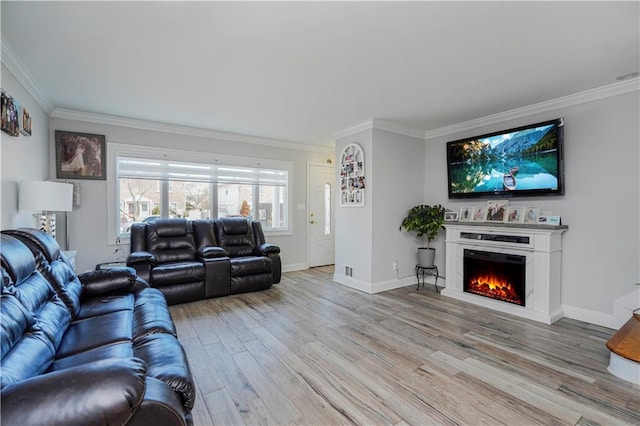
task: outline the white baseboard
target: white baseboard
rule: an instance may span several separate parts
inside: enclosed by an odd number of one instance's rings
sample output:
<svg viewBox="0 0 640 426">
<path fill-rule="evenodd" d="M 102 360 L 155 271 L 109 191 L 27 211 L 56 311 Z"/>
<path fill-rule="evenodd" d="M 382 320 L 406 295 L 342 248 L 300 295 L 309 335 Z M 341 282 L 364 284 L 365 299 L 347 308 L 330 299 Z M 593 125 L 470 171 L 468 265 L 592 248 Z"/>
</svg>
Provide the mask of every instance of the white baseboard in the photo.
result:
<svg viewBox="0 0 640 426">
<path fill-rule="evenodd" d="M 334 281 L 344 285 L 370 294 L 374 294 L 408 286 L 416 286 L 417 284 L 414 276 L 405 277 L 400 279 L 394 279 L 375 283 L 371 283 L 355 279 L 342 274 L 335 273 L 333 279 Z M 432 282 L 427 281 L 424 285 L 433 285 L 433 279 Z"/>
<path fill-rule="evenodd" d="M 417 285 L 415 276 L 409 276 L 411 277 L 406 277 L 399 280 L 395 279 L 375 283 L 371 283 L 372 293 L 378 293 L 412 285 Z M 429 285 L 428 281 L 425 285 Z"/>
<path fill-rule="evenodd" d="M 304 270 L 309 269 L 309 265 L 306 263 L 293 263 L 295 264 L 290 264 L 282 265 L 282 272 L 290 272 Z"/>
<path fill-rule="evenodd" d="M 372 284 L 364 281 L 354 279 L 343 274 L 334 273 L 333 280 L 338 283 L 370 294 L 373 294 L 372 288 Z"/>
<path fill-rule="evenodd" d="M 620 326 L 616 317 L 612 314 L 606 314 L 599 312 L 573 306 L 566 305 L 562 305 L 562 309 L 565 317 L 613 329 L 618 329 Z"/>
<path fill-rule="evenodd" d="M 613 305 L 613 315 L 617 321 L 617 325 L 616 329 L 618 329 L 624 325 L 631 317 L 634 310 L 640 308 L 640 287 L 636 287 L 636 289 L 628 294 L 614 300 Z"/>
</svg>

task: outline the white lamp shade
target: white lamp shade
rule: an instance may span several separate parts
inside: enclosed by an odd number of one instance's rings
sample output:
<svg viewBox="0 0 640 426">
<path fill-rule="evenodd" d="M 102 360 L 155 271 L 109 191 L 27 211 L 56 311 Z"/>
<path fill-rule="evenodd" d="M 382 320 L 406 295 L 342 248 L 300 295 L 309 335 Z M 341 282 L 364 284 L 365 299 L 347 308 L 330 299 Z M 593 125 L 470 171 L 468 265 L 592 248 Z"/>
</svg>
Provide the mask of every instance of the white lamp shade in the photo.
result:
<svg viewBox="0 0 640 426">
<path fill-rule="evenodd" d="M 73 185 L 65 183 L 46 181 L 21 181 L 19 185 L 19 210 L 38 211 L 71 211 L 73 202 Z"/>
</svg>

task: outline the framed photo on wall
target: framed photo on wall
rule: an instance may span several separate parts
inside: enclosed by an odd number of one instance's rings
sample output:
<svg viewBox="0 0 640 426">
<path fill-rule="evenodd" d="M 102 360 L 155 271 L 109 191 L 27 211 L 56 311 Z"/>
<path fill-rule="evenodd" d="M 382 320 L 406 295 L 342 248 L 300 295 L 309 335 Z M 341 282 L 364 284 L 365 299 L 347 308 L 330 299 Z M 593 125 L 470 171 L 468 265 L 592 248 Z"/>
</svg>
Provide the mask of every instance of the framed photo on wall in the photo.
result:
<svg viewBox="0 0 640 426">
<path fill-rule="evenodd" d="M 81 179 L 102 180 L 106 180 L 106 144 L 104 135 L 81 133 L 55 130 L 56 156 L 56 171 L 58 179 Z"/>
</svg>

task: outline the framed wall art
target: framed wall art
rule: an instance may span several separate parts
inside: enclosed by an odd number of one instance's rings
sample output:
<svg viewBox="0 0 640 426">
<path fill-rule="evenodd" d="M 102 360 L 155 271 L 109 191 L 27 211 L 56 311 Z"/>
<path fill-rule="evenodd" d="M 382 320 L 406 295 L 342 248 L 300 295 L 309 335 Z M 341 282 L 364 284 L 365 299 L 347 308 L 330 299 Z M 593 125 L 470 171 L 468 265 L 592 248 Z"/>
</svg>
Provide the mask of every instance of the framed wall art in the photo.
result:
<svg viewBox="0 0 640 426">
<path fill-rule="evenodd" d="M 3 91 L 0 92 L 0 129 L 11 136 L 19 136 L 19 119 L 18 115 L 19 111 L 19 105 L 14 99 Z"/>
<path fill-rule="evenodd" d="M 106 144 L 104 135 L 81 133 L 55 130 L 56 154 L 56 170 L 58 179 L 81 179 L 102 180 L 106 180 Z"/>
<path fill-rule="evenodd" d="M 26 108 L 22 107 L 22 110 L 20 116 L 21 116 L 22 124 L 19 132 L 26 136 L 31 136 L 32 134 L 32 119 L 30 114 Z"/>
<path fill-rule="evenodd" d="M 364 155 L 361 147 L 356 144 L 349 144 L 344 149 L 340 157 L 340 207 L 360 207 L 365 205 L 365 188 Z"/>
</svg>

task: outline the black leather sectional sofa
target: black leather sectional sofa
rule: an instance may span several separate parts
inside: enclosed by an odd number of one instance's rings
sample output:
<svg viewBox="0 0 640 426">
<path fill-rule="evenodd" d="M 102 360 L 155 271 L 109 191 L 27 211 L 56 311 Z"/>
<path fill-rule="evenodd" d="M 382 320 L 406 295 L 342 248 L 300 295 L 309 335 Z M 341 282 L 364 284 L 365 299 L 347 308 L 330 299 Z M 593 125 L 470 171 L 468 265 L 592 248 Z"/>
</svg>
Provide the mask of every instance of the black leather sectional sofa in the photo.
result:
<svg viewBox="0 0 640 426">
<path fill-rule="evenodd" d="M 148 281 L 151 286 L 163 292 L 169 304 L 174 304 L 246 292 L 264 290 L 280 282 L 281 276 L 280 247 L 266 242 L 260 222 L 248 220 L 242 217 L 230 217 L 213 220 L 161 219 L 143 223 L 134 223 L 131 228 L 131 245 L 127 265 L 135 269 L 138 275 Z"/>
<path fill-rule="evenodd" d="M 2 231 L 1 240 L 1 258 L 2 288 L 0 310 L 1 356 L 1 421 L 6 425 L 189 425 L 196 392 L 185 352 L 176 337 L 176 331 L 163 294 L 138 278 L 132 268 L 94 271 L 77 276 L 62 254 L 55 240 L 43 232 L 32 229 Z"/>
</svg>

